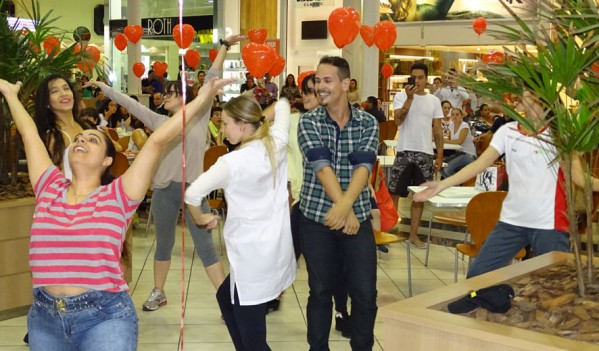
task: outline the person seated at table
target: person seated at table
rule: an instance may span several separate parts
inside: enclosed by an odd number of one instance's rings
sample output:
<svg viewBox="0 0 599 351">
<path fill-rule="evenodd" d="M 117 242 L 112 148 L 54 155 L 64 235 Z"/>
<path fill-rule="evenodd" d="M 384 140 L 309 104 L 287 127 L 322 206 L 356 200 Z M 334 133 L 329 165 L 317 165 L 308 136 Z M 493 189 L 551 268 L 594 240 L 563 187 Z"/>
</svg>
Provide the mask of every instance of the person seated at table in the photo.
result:
<svg viewBox="0 0 599 351">
<path fill-rule="evenodd" d="M 222 145 L 223 141 L 223 136 L 221 130 L 222 121 L 221 117 L 222 109 L 221 107 L 212 107 L 211 112 L 210 120 L 208 124 L 209 135 L 210 145 Z"/>
<path fill-rule="evenodd" d="M 414 195 L 414 201 L 423 202 L 436 195 L 446 188 L 460 184 L 472 178 L 489 166 L 504 153 L 506 158 L 506 168 L 510 182 L 510 189 L 503 203 L 499 221 L 483 244 L 481 250 L 469 268 L 467 278 L 471 278 L 508 265 L 519 251 L 529 244 L 536 256 L 553 251 L 570 252 L 564 181 L 561 178 L 562 170 L 559 162 L 555 162 L 558 153 L 551 141 L 551 131 L 544 119 L 545 111 L 542 103 L 532 90 L 524 89 L 522 96 L 515 99 L 515 108 L 535 125 L 539 127 L 532 130 L 516 121 L 510 122 L 501 127 L 493 136 L 490 146 L 473 162 L 454 175 L 439 182 L 424 183 L 425 189 Z M 575 184 L 582 187 L 584 183 L 582 168 L 579 160 L 575 159 L 572 165 L 572 179 Z M 599 180 L 595 178 L 593 182 L 593 191 L 599 191 Z"/>
<path fill-rule="evenodd" d="M 463 111 L 458 108 L 453 108 L 451 111 L 451 121 L 449 125 L 449 140 L 445 140 L 446 145 L 447 144 L 461 145 L 461 150 L 457 150 L 451 155 L 445 158 L 444 162 L 448 164 L 441 170 L 441 174 L 444 179 L 456 173 L 476 159 L 476 151 L 468 123 L 463 121 Z"/>
</svg>

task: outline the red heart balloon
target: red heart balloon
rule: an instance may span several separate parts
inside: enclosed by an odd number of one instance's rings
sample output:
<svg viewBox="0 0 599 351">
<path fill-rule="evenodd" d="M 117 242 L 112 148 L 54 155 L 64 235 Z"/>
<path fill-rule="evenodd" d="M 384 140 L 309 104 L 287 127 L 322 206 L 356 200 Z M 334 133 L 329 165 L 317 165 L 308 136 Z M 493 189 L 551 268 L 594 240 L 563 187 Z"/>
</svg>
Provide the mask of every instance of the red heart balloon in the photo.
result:
<svg viewBox="0 0 599 351">
<path fill-rule="evenodd" d="M 596 62 L 591 65 L 591 69 L 595 72 L 599 73 L 599 62 Z"/>
<path fill-rule="evenodd" d="M 92 62 L 79 62 L 77 65 L 79 69 L 85 73 L 88 73 L 92 71 L 95 66 Z"/>
<path fill-rule="evenodd" d="M 261 29 L 249 29 L 248 34 L 250 41 L 259 44 L 264 44 L 265 41 L 267 36 L 267 30 L 263 28 L 259 28 Z"/>
<path fill-rule="evenodd" d="M 369 47 L 371 47 L 374 43 L 374 28 L 370 26 L 364 25 L 363 24 L 360 28 L 360 34 L 365 44 Z"/>
<path fill-rule="evenodd" d="M 134 62 L 132 69 L 134 74 L 139 78 L 143 77 L 142 76 L 145 72 L 145 65 L 141 62 L 136 62 L 135 64 Z"/>
<path fill-rule="evenodd" d="M 340 8 L 333 10 L 329 16 L 328 23 L 328 29 L 332 36 L 335 44 L 338 48 L 342 48 L 352 42 L 358 34 L 360 28 L 359 15 L 353 8 Z"/>
<path fill-rule="evenodd" d="M 76 54 L 80 52 L 81 50 L 81 45 L 82 44 L 78 43 L 74 46 L 73 53 L 74 54 Z"/>
<path fill-rule="evenodd" d="M 141 25 L 129 25 L 124 28 L 124 33 L 130 42 L 131 41 L 132 43 L 136 43 L 142 38 L 143 34 L 143 29 Z"/>
<path fill-rule="evenodd" d="M 264 44 L 250 43 L 242 49 L 242 58 L 247 69 L 255 77 L 261 77 L 266 74 L 275 62 L 276 55 L 274 49 Z"/>
<path fill-rule="evenodd" d="M 201 58 L 199 51 L 192 49 L 188 49 L 185 54 L 185 60 L 189 67 L 195 69 L 199 63 Z"/>
<path fill-rule="evenodd" d="M 485 18 L 483 17 L 479 17 L 473 21 L 473 30 L 479 35 L 483 34 L 486 31 L 487 27 L 487 22 Z"/>
<path fill-rule="evenodd" d="M 286 62 L 285 58 L 284 58 L 280 56 L 276 56 L 274 63 L 268 72 L 272 78 L 273 77 L 278 76 L 283 70 L 285 66 Z"/>
<path fill-rule="evenodd" d="M 498 64 L 503 64 L 504 60 L 505 57 L 503 53 L 495 51 L 491 54 L 492 62 Z"/>
<path fill-rule="evenodd" d="M 94 46 L 87 46 L 85 50 L 86 53 L 89 60 L 90 60 L 96 64 L 98 63 L 101 56 L 101 54 L 98 48 Z"/>
<path fill-rule="evenodd" d="M 397 37 L 397 30 L 395 25 L 393 22 L 386 20 L 377 23 L 374 27 L 374 35 L 375 45 L 380 49 L 378 50 L 384 51 L 392 47 Z"/>
<path fill-rule="evenodd" d="M 180 48 L 184 49 L 189 47 L 193 41 L 195 34 L 194 27 L 188 24 L 184 24 L 181 27 L 178 23 L 173 29 L 172 34 L 174 39 L 176 43 Z"/>
<path fill-rule="evenodd" d="M 209 58 L 211 62 L 214 62 L 218 54 L 218 50 L 213 48 L 209 50 Z"/>
<path fill-rule="evenodd" d="M 60 49 L 60 42 L 58 38 L 54 36 L 49 36 L 43 40 L 43 47 L 47 55 L 51 55 L 52 54 L 57 55 Z"/>
<path fill-rule="evenodd" d="M 382 74 L 384 78 L 388 78 L 393 75 L 393 68 L 389 63 L 385 63 L 381 68 L 381 74 Z"/>
<path fill-rule="evenodd" d="M 159 76 L 164 76 L 168 67 L 168 64 L 165 62 L 155 62 L 153 65 L 154 72 Z"/>
<path fill-rule="evenodd" d="M 307 71 L 301 72 L 298 76 L 298 86 L 300 89 L 301 90 L 303 82 L 304 79 L 308 76 L 317 72 L 313 70 L 309 70 L 311 71 Z"/>
<path fill-rule="evenodd" d="M 486 63 L 490 63 L 494 60 L 493 59 L 492 53 L 485 53 L 481 58 L 482 61 Z"/>
<path fill-rule="evenodd" d="M 124 34 L 120 33 L 119 33 L 115 36 L 114 41 L 115 47 L 120 51 L 122 51 L 126 49 L 127 47 L 128 40 L 126 36 Z"/>
</svg>

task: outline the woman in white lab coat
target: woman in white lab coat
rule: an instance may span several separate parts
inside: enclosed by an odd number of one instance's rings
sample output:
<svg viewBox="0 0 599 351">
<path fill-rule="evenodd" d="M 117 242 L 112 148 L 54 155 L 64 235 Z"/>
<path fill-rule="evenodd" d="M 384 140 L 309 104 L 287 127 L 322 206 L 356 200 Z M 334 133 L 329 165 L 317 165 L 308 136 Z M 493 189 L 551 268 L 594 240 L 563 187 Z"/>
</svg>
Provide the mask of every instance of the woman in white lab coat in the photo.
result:
<svg viewBox="0 0 599 351">
<path fill-rule="evenodd" d="M 200 205 L 203 198 L 213 190 L 224 188 L 228 209 L 227 219 L 224 228 L 224 235 L 230 267 L 230 274 L 218 290 L 217 299 L 224 319 L 234 344 L 237 350 L 270 350 L 266 342 L 266 329 L 265 316 L 268 302 L 278 297 L 295 279 L 296 264 L 293 249 L 289 218 L 289 210 L 287 186 L 288 172 L 286 156 L 290 121 L 290 105 L 284 98 L 275 105 L 275 120 L 272 127 L 262 114 L 260 106 L 254 98 L 242 95 L 229 101 L 225 106 L 222 113 L 223 130 L 228 140 L 234 143 L 242 142 L 239 149 L 223 156 L 206 172 L 196 179 L 186 192 L 185 200 L 197 224 L 213 228 L 218 219 L 214 214 L 202 213 Z"/>
</svg>

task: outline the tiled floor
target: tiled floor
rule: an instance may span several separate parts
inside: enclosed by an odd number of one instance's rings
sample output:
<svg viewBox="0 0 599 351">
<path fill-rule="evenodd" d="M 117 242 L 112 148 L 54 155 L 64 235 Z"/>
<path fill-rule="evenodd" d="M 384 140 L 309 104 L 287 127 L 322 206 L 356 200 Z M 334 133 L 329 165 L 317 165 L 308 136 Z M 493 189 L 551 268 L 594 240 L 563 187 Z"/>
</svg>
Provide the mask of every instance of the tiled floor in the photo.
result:
<svg viewBox="0 0 599 351">
<path fill-rule="evenodd" d="M 163 350 L 176 351 L 179 343 L 181 306 L 181 276 L 184 271 L 186 294 L 184 340 L 184 348 L 190 350 L 234 350 L 224 323 L 220 318 L 220 314 L 214 295 L 215 291 L 208 279 L 198 258 L 193 255 L 191 238 L 185 237 L 185 271 L 181 269 L 181 245 L 179 239 L 174 250 L 172 267 L 167 280 L 166 291 L 169 303 L 155 312 L 145 312 L 141 310 L 142 304 L 153 287 L 153 267 L 154 233 L 152 228 L 147 238 L 144 237 L 145 228 L 143 224 L 134 233 L 134 280 L 130 286 L 134 303 L 137 307 L 139 320 L 139 350 L 159 351 Z M 306 333 L 306 306 L 308 295 L 307 273 L 305 269 L 305 263 L 301 260 L 296 280 L 283 296 L 280 310 L 269 314 L 267 318 L 267 336 L 270 347 L 274 350 L 307 350 Z M 412 248 L 412 274 L 414 294 L 419 294 L 453 283 L 454 249 L 432 244 L 431 249 L 429 267 L 423 266 L 425 251 Z M 383 254 L 378 263 L 378 308 L 408 297 L 406 249 L 403 243 L 389 245 L 389 253 Z M 0 321 L 0 350 L 27 350 L 21 339 L 26 331 L 26 316 Z M 350 350 L 349 342 L 333 329 L 330 335 L 330 350 Z M 383 346 L 381 320 L 376 321 L 374 350 L 382 350 Z M 403 200 L 400 204 L 400 216 L 409 212 L 409 203 Z M 442 235 L 463 237 L 463 234 L 440 231 L 435 231 Z M 460 280 L 464 277 L 464 264 L 460 265 Z M 223 261 L 227 270 L 229 264 L 224 256 Z M 428 219 L 429 213 L 425 211 L 424 220 Z M 428 229 L 422 228 L 421 233 L 425 234 Z M 407 226 L 401 225 L 401 230 L 406 230 Z M 214 233 L 215 244 L 219 240 Z"/>
</svg>

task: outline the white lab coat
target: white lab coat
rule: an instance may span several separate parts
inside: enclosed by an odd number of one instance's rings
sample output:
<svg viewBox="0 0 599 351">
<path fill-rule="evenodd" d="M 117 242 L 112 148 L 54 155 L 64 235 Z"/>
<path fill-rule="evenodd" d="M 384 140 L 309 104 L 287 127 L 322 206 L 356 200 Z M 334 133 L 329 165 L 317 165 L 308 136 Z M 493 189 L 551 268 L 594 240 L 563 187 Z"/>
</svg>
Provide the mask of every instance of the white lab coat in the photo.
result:
<svg viewBox="0 0 599 351">
<path fill-rule="evenodd" d="M 273 172 L 264 143 L 260 141 L 251 142 L 239 149 L 223 156 L 206 172 L 201 175 L 194 181 L 186 192 L 185 201 L 190 204 L 198 206 L 203 198 L 214 189 L 224 189 L 228 209 L 224 230 L 224 235 L 230 267 L 231 295 L 233 300 L 233 290 L 236 285 L 241 305 L 257 305 L 274 299 L 295 281 L 296 267 L 290 225 L 287 185 L 288 173 L 286 151 L 290 121 L 289 103 L 280 100 L 275 107 L 276 115 L 275 122 L 270 130 L 275 146 L 277 163 L 276 174 L 276 183 L 273 183 Z"/>
</svg>

